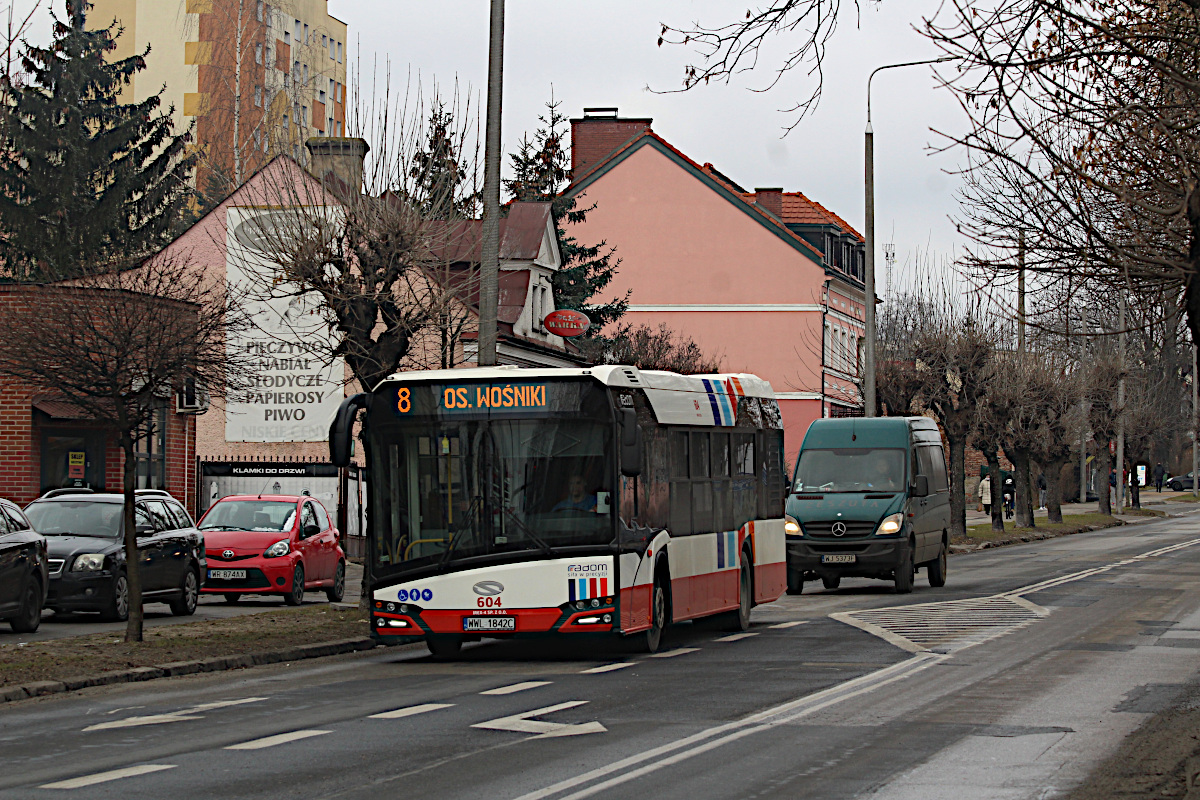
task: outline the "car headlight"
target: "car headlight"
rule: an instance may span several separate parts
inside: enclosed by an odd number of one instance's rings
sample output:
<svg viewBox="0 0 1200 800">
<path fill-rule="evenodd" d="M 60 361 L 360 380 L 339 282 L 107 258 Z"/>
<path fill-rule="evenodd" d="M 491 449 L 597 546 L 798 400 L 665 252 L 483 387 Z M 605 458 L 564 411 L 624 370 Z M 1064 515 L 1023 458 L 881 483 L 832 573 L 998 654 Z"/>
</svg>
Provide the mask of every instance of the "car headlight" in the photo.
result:
<svg viewBox="0 0 1200 800">
<path fill-rule="evenodd" d="M 272 545 L 265 550 L 263 556 L 269 558 L 278 557 L 286 555 L 290 550 L 289 541 L 285 539 L 277 542 Z"/>
<path fill-rule="evenodd" d="M 785 535 L 801 535 L 802 532 L 801 527 L 797 521 L 793 518 L 785 515 L 785 526 L 784 524 Z"/>
<path fill-rule="evenodd" d="M 105 558 L 104 554 L 95 553 L 89 554 L 82 554 L 76 557 L 72 566 L 71 571 L 100 571 L 103 567 Z"/>
<path fill-rule="evenodd" d="M 904 513 L 895 513 L 884 518 L 876 530 L 875 535 L 893 535 L 899 533 L 903 527 L 904 517 Z"/>
</svg>

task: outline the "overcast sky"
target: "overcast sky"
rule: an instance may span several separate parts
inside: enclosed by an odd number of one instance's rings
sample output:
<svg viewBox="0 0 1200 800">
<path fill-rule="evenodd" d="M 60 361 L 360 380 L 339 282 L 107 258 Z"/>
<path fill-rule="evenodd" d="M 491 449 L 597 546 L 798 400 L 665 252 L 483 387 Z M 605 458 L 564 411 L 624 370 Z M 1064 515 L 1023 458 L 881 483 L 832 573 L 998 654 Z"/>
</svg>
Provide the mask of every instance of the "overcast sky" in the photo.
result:
<svg viewBox="0 0 1200 800">
<path fill-rule="evenodd" d="M 746 10 L 725 0 L 699 0 L 651 3 L 644 0 L 508 0 L 506 24 L 503 144 L 509 152 L 525 131 L 534 129 L 552 90 L 566 116 L 579 116 L 585 106 L 617 106 L 622 116 L 652 117 L 654 130 L 699 163 L 709 161 L 744 187 L 777 186 L 805 192 L 861 229 L 863 218 L 863 138 L 867 74 L 877 66 L 938 55 L 914 29 L 923 15 L 934 13 L 940 0 L 865 0 L 857 25 L 852 2 L 828 48 L 821 106 L 784 137 L 782 129 L 794 119 L 781 111 L 809 89 L 811 78 L 797 72 L 766 93 L 751 92 L 769 82 L 769 53 L 758 72 L 740 75 L 732 85 L 711 85 L 675 95 L 652 92 L 679 88 L 684 67 L 694 56 L 682 47 L 655 46 L 661 23 L 683 26 L 695 19 L 710 25 L 725 22 Z M 929 129 L 961 129 L 961 113 L 948 93 L 936 89 L 929 67 L 913 67 L 877 75 L 871 103 L 876 142 L 876 210 L 878 242 L 894 241 L 900 267 L 931 249 L 943 257 L 963 245 L 948 217 L 955 214 L 957 178 L 945 173 L 959 162 L 961 154 L 930 155 L 929 148 L 939 140 Z M 479 108 L 486 85 L 489 4 L 483 0 L 329 0 L 329 12 L 348 23 L 351 56 L 362 55 L 364 76 L 374 63 L 390 62 L 393 75 L 420 74 L 423 85 L 457 82 L 473 90 Z M 48 16 L 30 34 L 41 42 L 48 37 Z M 12 0 L 18 10 L 31 7 L 35 0 Z M 885 276 L 880 252 L 878 280 L 881 295 Z M 60 12 L 64 0 L 52 0 Z"/>
</svg>

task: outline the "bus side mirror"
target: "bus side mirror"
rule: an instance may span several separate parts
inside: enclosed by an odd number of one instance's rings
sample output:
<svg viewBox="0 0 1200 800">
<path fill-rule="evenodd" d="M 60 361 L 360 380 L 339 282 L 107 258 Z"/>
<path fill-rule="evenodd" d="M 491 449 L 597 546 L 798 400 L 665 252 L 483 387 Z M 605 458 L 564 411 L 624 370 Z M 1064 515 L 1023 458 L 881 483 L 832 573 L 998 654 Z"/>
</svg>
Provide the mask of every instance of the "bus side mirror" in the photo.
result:
<svg viewBox="0 0 1200 800">
<path fill-rule="evenodd" d="M 638 428 L 636 412 L 634 409 L 621 409 L 621 443 L 620 454 L 622 474 L 627 477 L 637 477 L 641 474 L 642 454 L 642 441 L 640 429 Z"/>
<path fill-rule="evenodd" d="M 915 479 L 915 483 L 913 491 L 913 496 L 919 498 L 927 497 L 929 494 L 929 481 L 927 476 L 923 475 L 918 475 Z"/>
<path fill-rule="evenodd" d="M 331 462 L 338 467 L 347 467 L 350 463 L 352 448 L 352 439 L 353 425 L 359 410 L 365 408 L 370 395 L 363 393 L 359 393 L 346 398 L 339 407 L 331 424 L 329 436 Z"/>
</svg>

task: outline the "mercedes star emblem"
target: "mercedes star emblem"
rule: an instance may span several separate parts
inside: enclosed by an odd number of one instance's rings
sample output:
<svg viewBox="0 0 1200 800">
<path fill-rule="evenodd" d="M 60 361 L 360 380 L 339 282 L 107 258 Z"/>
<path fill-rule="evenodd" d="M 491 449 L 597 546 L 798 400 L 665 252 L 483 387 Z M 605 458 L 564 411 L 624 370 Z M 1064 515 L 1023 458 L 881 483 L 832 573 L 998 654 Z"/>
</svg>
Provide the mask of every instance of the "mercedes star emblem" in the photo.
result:
<svg viewBox="0 0 1200 800">
<path fill-rule="evenodd" d="M 844 522 L 838 521 L 833 524 L 832 529 L 833 535 L 841 537 L 847 533 L 847 527 Z"/>
</svg>

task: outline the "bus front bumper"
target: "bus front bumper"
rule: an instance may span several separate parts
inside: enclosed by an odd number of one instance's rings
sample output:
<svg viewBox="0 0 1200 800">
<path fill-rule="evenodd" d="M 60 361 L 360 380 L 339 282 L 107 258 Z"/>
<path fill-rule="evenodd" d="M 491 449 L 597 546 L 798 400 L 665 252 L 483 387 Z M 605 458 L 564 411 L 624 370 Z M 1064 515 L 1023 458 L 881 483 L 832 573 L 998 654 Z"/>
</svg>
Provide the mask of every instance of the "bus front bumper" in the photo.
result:
<svg viewBox="0 0 1200 800">
<path fill-rule="evenodd" d="M 609 603 L 580 609 L 569 603 L 562 607 L 544 608 L 513 608 L 501 610 L 449 609 L 422 609 L 417 605 L 375 602 L 372 611 L 372 637 L 384 643 L 400 643 L 423 637 L 506 638 L 560 634 L 612 634 L 618 627 L 619 616 L 614 597 Z"/>
</svg>

